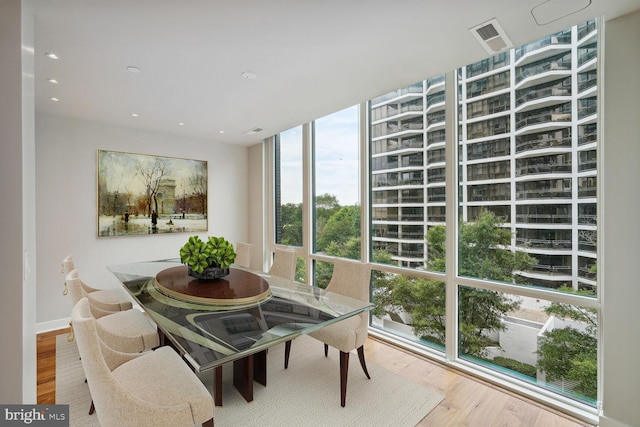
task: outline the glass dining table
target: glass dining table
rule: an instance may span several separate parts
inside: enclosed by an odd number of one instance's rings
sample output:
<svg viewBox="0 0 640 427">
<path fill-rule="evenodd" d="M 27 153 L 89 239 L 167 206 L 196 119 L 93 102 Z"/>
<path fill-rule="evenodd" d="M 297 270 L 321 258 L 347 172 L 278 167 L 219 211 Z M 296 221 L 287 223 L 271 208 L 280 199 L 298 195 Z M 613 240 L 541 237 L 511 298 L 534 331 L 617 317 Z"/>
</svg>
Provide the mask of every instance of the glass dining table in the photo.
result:
<svg viewBox="0 0 640 427">
<path fill-rule="evenodd" d="M 253 400 L 253 381 L 266 385 L 266 358 L 268 348 L 371 309 L 373 304 L 304 284 L 232 265 L 227 276 L 214 281 L 203 281 L 189 276 L 186 267 L 176 258 L 107 266 L 146 313 L 157 324 L 162 343 L 172 345 L 197 372 L 215 371 L 214 392 L 216 405 L 222 405 L 222 364 L 233 362 L 233 384 L 247 401 Z"/>
</svg>

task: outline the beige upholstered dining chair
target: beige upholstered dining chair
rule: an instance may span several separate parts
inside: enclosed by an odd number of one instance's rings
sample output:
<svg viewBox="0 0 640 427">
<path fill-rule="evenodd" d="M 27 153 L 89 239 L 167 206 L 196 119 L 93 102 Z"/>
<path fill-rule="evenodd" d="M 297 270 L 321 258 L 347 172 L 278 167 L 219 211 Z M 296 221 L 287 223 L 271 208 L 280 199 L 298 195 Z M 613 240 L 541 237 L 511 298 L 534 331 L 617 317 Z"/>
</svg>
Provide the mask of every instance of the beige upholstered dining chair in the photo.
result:
<svg viewBox="0 0 640 427">
<path fill-rule="evenodd" d="M 173 349 L 169 347 L 161 347 L 153 351 L 135 354 L 120 353 L 112 349 L 101 340 L 98 334 L 97 323 L 91 312 L 90 302 L 84 296 L 72 309 L 72 322 L 74 326 L 79 353 L 100 424 L 104 427 L 115 426 L 191 426 L 198 424 L 213 426 L 214 405 L 211 395 L 202 383 Z M 109 354 L 107 362 L 104 354 Z"/>
<path fill-rule="evenodd" d="M 294 249 L 285 249 L 275 248 L 274 253 L 274 258 L 273 263 L 269 271 L 270 275 L 283 278 L 294 281 L 296 265 L 296 255 Z"/>
<path fill-rule="evenodd" d="M 252 244 L 243 242 L 237 242 L 235 250 L 236 254 L 235 264 L 244 267 L 249 268 L 251 263 Z"/>
<path fill-rule="evenodd" d="M 324 343 L 325 358 L 328 354 L 328 346 L 334 347 L 340 351 L 340 373 L 341 395 L 341 406 L 345 406 L 350 351 L 357 350 L 358 355 L 361 366 L 367 378 L 371 379 L 365 363 L 364 344 L 368 335 L 368 311 L 343 320 L 308 334 Z M 364 301 L 369 301 L 370 269 L 368 265 L 355 261 L 343 259 L 335 259 L 333 273 L 326 290 Z M 291 345 L 291 341 L 287 341 L 285 345 L 285 370 L 288 366 Z"/>
<path fill-rule="evenodd" d="M 74 306 L 81 297 L 87 297 L 91 303 L 93 308 L 92 311 L 96 317 L 101 317 L 105 315 L 124 310 L 132 309 L 132 303 L 131 298 L 123 288 L 100 289 L 92 288 L 82 281 L 80 283 L 81 296 L 73 299 Z M 75 269 L 73 258 L 69 255 L 63 259 L 62 264 L 63 273 L 66 277 L 71 271 Z M 64 294 L 66 295 L 69 287 L 65 287 Z"/>
<path fill-rule="evenodd" d="M 95 314 L 102 312 L 94 306 L 92 301 L 87 298 L 91 314 L 96 320 L 96 329 L 102 340 L 112 348 L 122 352 L 134 353 L 152 349 L 159 346 L 159 338 L 156 326 L 138 309 L 131 309 L 115 312 L 99 317 Z M 74 305 L 84 298 L 82 283 L 76 270 L 72 270 L 66 277 L 66 283 Z M 72 322 L 74 332 L 76 327 Z"/>
</svg>

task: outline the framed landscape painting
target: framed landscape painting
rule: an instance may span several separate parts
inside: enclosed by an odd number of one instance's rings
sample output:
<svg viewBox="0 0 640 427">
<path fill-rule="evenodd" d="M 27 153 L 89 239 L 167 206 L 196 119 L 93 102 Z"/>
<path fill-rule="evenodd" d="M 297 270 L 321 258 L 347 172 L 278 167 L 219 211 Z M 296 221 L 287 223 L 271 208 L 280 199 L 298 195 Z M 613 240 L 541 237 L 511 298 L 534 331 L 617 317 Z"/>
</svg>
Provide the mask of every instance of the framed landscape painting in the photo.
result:
<svg viewBox="0 0 640 427">
<path fill-rule="evenodd" d="M 208 180 L 206 161 L 102 150 L 97 151 L 97 237 L 141 235 L 183 232 L 199 232 L 208 230 L 207 200 Z"/>
</svg>

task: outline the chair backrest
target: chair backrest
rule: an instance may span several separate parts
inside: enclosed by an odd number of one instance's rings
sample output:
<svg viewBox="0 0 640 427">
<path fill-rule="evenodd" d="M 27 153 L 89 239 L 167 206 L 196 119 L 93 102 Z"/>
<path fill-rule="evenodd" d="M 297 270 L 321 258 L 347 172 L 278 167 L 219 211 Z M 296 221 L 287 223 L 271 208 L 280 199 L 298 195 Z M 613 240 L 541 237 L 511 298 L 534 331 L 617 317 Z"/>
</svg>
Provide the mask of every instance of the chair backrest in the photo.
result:
<svg viewBox="0 0 640 427">
<path fill-rule="evenodd" d="M 251 263 L 252 244 L 243 242 L 237 242 L 235 251 L 236 255 L 235 264 L 245 267 L 249 268 Z"/>
<path fill-rule="evenodd" d="M 65 282 L 66 288 L 72 299 L 72 306 L 74 306 L 83 298 L 88 297 L 87 287 L 81 279 L 79 278 L 77 270 L 73 269 L 66 275 Z M 112 311 L 106 311 L 100 307 L 98 307 L 90 301 L 89 302 L 91 313 L 94 318 L 99 318 L 114 312 Z"/>
<path fill-rule="evenodd" d="M 100 425 L 105 426 L 142 425 L 165 426 L 188 425 L 198 424 L 213 416 L 214 403 L 212 397 L 200 381 L 173 349 L 162 347 L 156 351 L 140 353 L 120 353 L 108 347 L 99 337 L 97 330 L 97 322 L 92 316 L 88 298 L 82 298 L 73 308 L 71 317 L 80 356 Z M 164 389 L 174 386 L 178 391 L 168 398 L 161 393 Z M 108 351 L 120 357 L 110 365 L 108 359 Z M 144 372 L 144 366 L 149 363 L 154 367 Z M 158 375 L 149 374 L 158 372 Z"/>
<path fill-rule="evenodd" d="M 66 275 L 65 282 L 70 295 L 72 299 L 72 305 L 74 306 L 84 297 L 86 297 L 86 293 L 82 286 L 82 281 L 79 279 L 77 271 L 73 269 Z"/>
<path fill-rule="evenodd" d="M 334 266 L 331 279 L 326 289 L 329 291 L 338 293 L 350 297 L 364 301 L 370 301 L 370 267 L 366 264 L 352 260 L 337 258 L 334 262 Z"/>
<path fill-rule="evenodd" d="M 276 248 L 274 251 L 274 260 L 269 272 L 270 275 L 283 278 L 294 281 L 296 264 L 296 255 L 294 249 L 284 249 Z"/>
<path fill-rule="evenodd" d="M 63 259 L 62 264 L 62 268 L 65 278 L 70 272 L 75 270 L 73 258 L 69 255 Z M 90 293 L 94 292 L 98 289 L 91 287 L 84 282 L 80 280 L 80 285 L 82 289 L 82 295 L 85 296 Z M 68 289 L 68 284 L 62 294 L 67 295 Z M 77 303 L 77 299 L 74 299 L 73 304 Z"/>
<path fill-rule="evenodd" d="M 103 346 L 98 336 L 96 326 L 96 320 L 91 314 L 89 301 L 85 298 L 81 298 L 72 310 L 71 319 L 72 325 L 80 356 L 91 394 L 93 400 L 96 406 L 105 408 L 112 407 L 115 402 L 111 402 L 111 397 L 122 397 L 122 393 L 113 393 L 119 388 L 111 374 L 111 370 L 107 364 L 103 356 L 101 347 Z"/>
<path fill-rule="evenodd" d="M 71 255 L 67 255 L 62 261 L 63 274 L 66 276 L 67 275 L 73 270 L 75 269 L 73 259 Z"/>
</svg>

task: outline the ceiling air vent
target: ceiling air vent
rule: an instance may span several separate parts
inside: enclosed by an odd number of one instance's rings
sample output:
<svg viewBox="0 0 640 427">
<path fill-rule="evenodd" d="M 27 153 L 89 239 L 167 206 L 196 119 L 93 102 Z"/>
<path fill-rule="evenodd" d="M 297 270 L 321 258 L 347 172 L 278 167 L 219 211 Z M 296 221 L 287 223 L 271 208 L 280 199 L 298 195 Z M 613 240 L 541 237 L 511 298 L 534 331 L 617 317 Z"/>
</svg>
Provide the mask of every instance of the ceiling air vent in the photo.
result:
<svg viewBox="0 0 640 427">
<path fill-rule="evenodd" d="M 485 50 L 491 54 L 498 53 L 506 49 L 513 47 L 513 45 L 511 41 L 495 18 L 474 27 L 469 30 L 478 40 L 485 49 Z"/>
<path fill-rule="evenodd" d="M 265 128 L 255 127 L 254 128 L 249 130 L 245 132 L 245 134 L 250 135 L 256 134 L 263 131 L 264 129 Z"/>
</svg>

